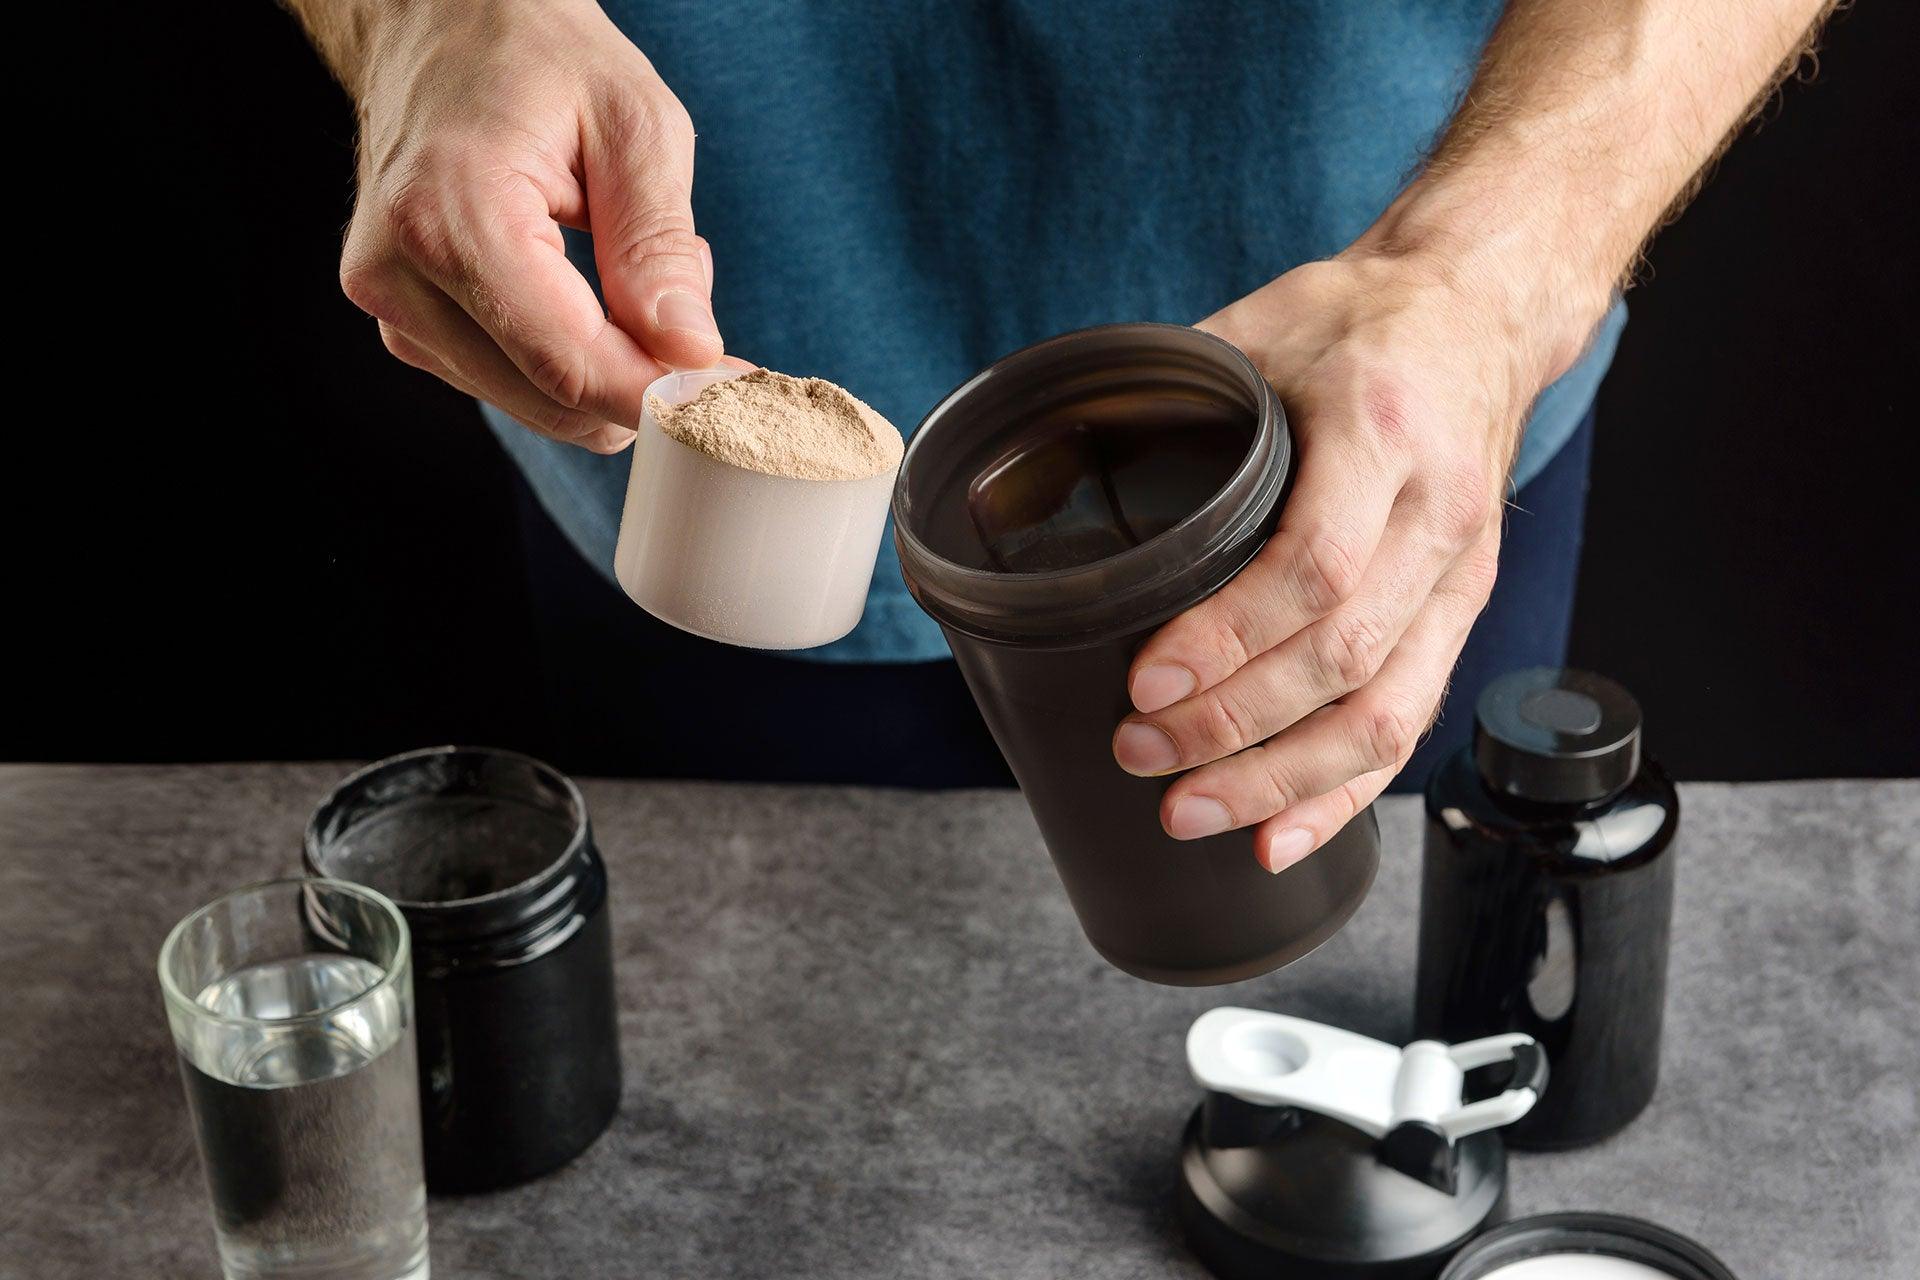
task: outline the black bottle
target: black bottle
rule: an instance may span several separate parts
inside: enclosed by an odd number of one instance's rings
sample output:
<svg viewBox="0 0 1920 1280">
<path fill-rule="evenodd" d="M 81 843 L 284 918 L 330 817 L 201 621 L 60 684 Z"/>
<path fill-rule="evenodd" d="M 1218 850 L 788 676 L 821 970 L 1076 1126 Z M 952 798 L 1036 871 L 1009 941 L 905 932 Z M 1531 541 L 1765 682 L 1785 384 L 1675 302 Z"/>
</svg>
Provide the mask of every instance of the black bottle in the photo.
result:
<svg viewBox="0 0 1920 1280">
<path fill-rule="evenodd" d="M 1673 842 L 1679 814 L 1676 790 L 1658 766 L 1641 755 L 1641 713 L 1633 697 L 1614 681 L 1583 671 L 1534 668 L 1505 675 L 1488 686 L 1477 703 L 1474 743 L 1443 761 L 1428 782 L 1416 1010 L 1417 1034 L 1453 1042 L 1514 1030 L 1534 1036 L 1549 1056 L 1552 1083 L 1538 1105 L 1506 1134 L 1515 1147 L 1562 1148 L 1592 1143 L 1621 1129 L 1648 1104 L 1657 1080 L 1674 880 Z"/>
</svg>

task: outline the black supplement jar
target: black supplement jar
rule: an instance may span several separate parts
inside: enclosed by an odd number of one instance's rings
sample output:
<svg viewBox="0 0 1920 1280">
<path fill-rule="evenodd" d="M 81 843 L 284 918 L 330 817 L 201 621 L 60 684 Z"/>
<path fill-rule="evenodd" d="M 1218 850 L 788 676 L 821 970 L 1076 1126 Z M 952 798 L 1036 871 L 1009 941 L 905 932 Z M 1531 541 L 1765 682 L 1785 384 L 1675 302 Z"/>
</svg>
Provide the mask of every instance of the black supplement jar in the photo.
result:
<svg viewBox="0 0 1920 1280">
<path fill-rule="evenodd" d="M 581 795 L 568 778 L 538 761 L 508 751 L 442 746 L 390 757 L 349 776 L 323 801 L 306 830 L 303 861 L 309 874 L 353 881 L 384 893 L 397 904 L 412 933 L 422 1116 L 428 1186 L 436 1192 L 481 1190 L 509 1185 L 549 1172 L 581 1153 L 607 1127 L 618 1105 L 621 1083 L 606 876 Z"/>
<path fill-rule="evenodd" d="M 1127 775 L 1112 757 L 1112 734 L 1131 708 L 1126 684 L 1132 657 L 1155 628 L 1221 587 L 1246 565 L 1273 531 L 1293 470 L 1285 413 L 1270 385 L 1241 351 L 1219 338 L 1181 325 L 1114 324 L 1070 333 L 1013 353 L 950 393 L 918 427 L 906 452 L 893 499 L 897 546 L 907 584 L 920 606 L 940 624 L 980 710 L 1025 795 L 1087 938 L 1107 960 L 1134 976 L 1164 983 L 1199 986 L 1248 979 L 1300 958 L 1337 930 L 1364 898 L 1377 866 L 1378 828 L 1367 810 L 1310 857 L 1273 876 L 1256 863 L 1250 829 L 1182 843 L 1164 833 L 1158 811 L 1168 780 Z"/>
<path fill-rule="evenodd" d="M 1595 1142 L 1623 1128 L 1649 1103 L 1657 1082 L 1674 885 L 1678 798 L 1664 772 L 1641 752 L 1641 709 L 1628 691 L 1609 679 L 1583 671 L 1533 667 L 1490 683 L 1477 702 L 1474 743 L 1441 762 L 1427 784 L 1415 1033 L 1451 1041 L 1514 1031 L 1532 1035 L 1548 1053 L 1552 1083 L 1530 1113 L 1505 1132 L 1511 1147 L 1564 1148 Z"/>
</svg>

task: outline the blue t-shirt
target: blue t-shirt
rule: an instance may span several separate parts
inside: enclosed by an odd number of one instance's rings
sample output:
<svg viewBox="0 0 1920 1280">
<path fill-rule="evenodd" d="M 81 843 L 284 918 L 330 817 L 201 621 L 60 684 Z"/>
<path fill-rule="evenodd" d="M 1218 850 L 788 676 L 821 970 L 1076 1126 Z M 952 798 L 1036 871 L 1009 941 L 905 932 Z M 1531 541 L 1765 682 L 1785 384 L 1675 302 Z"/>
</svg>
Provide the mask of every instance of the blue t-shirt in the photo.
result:
<svg viewBox="0 0 1920 1280">
<path fill-rule="evenodd" d="M 1500 0 L 1253 0 L 1199 4 L 1146 0 L 877 0 L 822 5 L 772 0 L 606 0 L 605 8 L 687 106 L 698 135 L 693 212 L 715 258 L 714 310 L 731 353 L 781 371 L 835 380 L 907 431 L 949 390 L 1008 351 L 1070 329 L 1117 320 L 1196 321 L 1297 264 L 1335 254 L 1365 230 L 1402 187 L 1453 110 L 1500 8 Z M 548 511 L 586 557 L 610 577 L 629 460 L 550 443 L 486 406 L 488 420 Z M 804 656 L 847 661 L 922 661 L 947 656 L 941 633 L 908 597 L 888 535 L 861 624 L 849 637 Z M 1514 479 L 1522 485 L 1554 455 L 1589 407 L 1625 319 L 1616 305 L 1582 360 L 1535 403 Z M 591 275 L 591 248 L 576 236 L 572 256 Z"/>
</svg>

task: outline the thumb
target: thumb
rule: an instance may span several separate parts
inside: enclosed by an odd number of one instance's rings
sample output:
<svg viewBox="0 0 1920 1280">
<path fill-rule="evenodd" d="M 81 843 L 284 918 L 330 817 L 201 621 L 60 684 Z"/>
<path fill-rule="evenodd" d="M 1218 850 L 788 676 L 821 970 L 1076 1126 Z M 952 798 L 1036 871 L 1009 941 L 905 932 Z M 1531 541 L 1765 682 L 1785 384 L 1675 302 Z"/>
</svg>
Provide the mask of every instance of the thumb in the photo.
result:
<svg viewBox="0 0 1920 1280">
<path fill-rule="evenodd" d="M 583 150 L 589 216 L 603 293 L 612 320 L 660 363 L 677 368 L 705 368 L 719 361 L 724 346 L 710 309 L 711 257 L 705 241 L 695 234 L 690 200 L 693 171 L 693 132 L 683 109 L 668 94 L 665 103 L 648 112 L 622 111 L 615 116 L 625 127 L 622 137 L 598 128 Z M 635 130 L 635 119 L 649 122 Z"/>
</svg>

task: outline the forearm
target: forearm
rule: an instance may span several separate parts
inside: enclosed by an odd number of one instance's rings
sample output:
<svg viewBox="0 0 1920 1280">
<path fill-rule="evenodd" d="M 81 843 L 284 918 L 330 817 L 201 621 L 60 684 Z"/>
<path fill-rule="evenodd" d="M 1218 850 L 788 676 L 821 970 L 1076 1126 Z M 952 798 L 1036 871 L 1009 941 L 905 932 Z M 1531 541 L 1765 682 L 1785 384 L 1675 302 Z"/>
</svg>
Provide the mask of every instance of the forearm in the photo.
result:
<svg viewBox="0 0 1920 1280">
<path fill-rule="evenodd" d="M 1461 106 L 1426 168 L 1362 240 L 1362 247 L 1447 261 L 1449 273 L 1529 316 L 1543 382 L 1568 366 L 1651 233 L 1693 191 L 1698 176 L 1805 50 L 1834 0 L 1668 0 L 1596 5 L 1587 0 L 1511 0 Z"/>
</svg>

